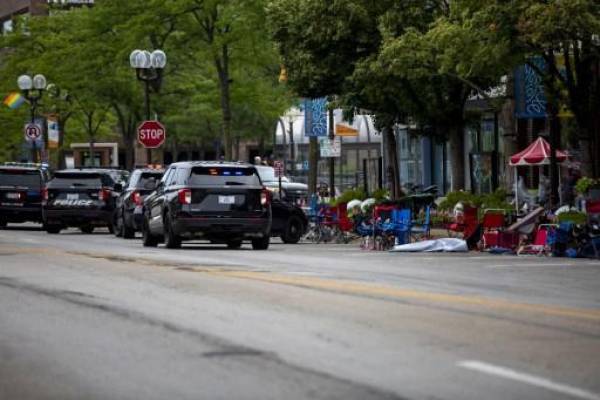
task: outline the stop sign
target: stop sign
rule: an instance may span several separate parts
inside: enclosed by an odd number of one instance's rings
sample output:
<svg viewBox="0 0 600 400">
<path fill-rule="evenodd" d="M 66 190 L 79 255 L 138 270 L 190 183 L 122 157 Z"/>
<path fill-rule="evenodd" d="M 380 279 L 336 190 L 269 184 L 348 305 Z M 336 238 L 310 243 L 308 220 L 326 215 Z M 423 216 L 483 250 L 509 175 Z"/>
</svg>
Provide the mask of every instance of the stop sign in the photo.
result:
<svg viewBox="0 0 600 400">
<path fill-rule="evenodd" d="M 138 127 L 137 132 L 138 142 L 147 148 L 155 148 L 159 147 L 164 143 L 166 136 L 166 131 L 164 126 L 158 121 L 151 120 L 149 121 L 145 121 Z"/>
</svg>

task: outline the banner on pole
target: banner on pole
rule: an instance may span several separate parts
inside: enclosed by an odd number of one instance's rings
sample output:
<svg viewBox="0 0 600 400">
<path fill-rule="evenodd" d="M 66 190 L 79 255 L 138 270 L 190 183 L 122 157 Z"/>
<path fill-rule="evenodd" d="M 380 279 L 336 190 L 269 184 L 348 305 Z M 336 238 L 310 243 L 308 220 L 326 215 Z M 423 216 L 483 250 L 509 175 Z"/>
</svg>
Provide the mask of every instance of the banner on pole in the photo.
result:
<svg viewBox="0 0 600 400">
<path fill-rule="evenodd" d="M 327 98 L 320 98 L 318 99 L 306 99 L 304 100 L 305 136 L 310 137 L 323 137 L 327 136 Z"/>
<path fill-rule="evenodd" d="M 60 139 L 60 129 L 58 120 L 56 116 L 47 116 L 47 121 L 48 149 L 54 149 L 58 148 Z"/>
</svg>

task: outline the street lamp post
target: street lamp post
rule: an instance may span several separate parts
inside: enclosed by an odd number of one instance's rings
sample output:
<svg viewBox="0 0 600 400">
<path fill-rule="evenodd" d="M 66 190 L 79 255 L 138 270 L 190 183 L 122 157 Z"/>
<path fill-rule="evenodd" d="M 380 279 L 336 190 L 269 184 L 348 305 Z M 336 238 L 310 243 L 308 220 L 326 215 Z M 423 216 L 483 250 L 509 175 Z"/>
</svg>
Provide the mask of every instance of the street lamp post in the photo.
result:
<svg viewBox="0 0 600 400">
<path fill-rule="evenodd" d="M 31 124 L 35 124 L 35 115 L 38 103 L 43 96 L 43 92 L 47 85 L 46 79 L 44 75 L 38 74 L 33 77 L 26 75 L 22 75 L 18 78 L 17 83 L 24 96 L 30 102 L 30 120 Z M 36 144 L 37 138 L 32 141 L 32 162 L 38 162 Z"/>
<path fill-rule="evenodd" d="M 146 50 L 134 50 L 130 55 L 130 66 L 136 70 L 136 76 L 138 80 L 144 83 L 145 103 L 145 112 L 147 121 L 151 119 L 150 112 L 150 88 L 154 89 L 155 93 L 159 91 L 162 81 L 162 74 L 167 62 L 167 58 L 165 52 L 161 50 L 156 50 L 151 53 Z M 147 163 L 152 164 L 152 152 L 150 148 L 147 148 Z"/>
</svg>

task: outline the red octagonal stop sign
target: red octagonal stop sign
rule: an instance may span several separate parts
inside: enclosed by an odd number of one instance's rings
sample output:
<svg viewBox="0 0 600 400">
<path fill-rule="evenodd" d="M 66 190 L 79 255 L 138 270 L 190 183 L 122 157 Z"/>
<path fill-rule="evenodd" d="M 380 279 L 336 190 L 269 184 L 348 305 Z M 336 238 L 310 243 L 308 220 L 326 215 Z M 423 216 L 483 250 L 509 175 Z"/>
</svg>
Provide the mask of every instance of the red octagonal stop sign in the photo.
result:
<svg viewBox="0 0 600 400">
<path fill-rule="evenodd" d="M 137 132 L 138 141 L 146 148 L 155 148 L 159 147 L 164 143 L 166 136 L 166 131 L 164 126 L 158 121 L 151 120 L 149 121 L 145 121 L 138 127 Z"/>
</svg>

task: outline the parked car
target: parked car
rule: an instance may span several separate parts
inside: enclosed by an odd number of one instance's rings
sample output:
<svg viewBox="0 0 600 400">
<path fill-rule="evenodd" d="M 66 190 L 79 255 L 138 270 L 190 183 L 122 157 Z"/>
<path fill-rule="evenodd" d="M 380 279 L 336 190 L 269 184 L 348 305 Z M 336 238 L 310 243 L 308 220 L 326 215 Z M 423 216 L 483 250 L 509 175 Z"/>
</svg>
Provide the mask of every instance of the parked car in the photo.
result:
<svg viewBox="0 0 600 400">
<path fill-rule="evenodd" d="M 264 187 L 254 166 L 246 163 L 196 161 L 173 163 L 166 171 L 156 190 L 144 200 L 143 242 L 144 246 L 157 246 L 159 242 L 164 242 L 167 248 L 179 248 L 183 240 L 200 239 L 208 240 L 214 243 L 225 243 L 230 248 L 239 248 L 244 240 L 250 240 L 254 250 L 265 250 L 269 247 L 272 217 L 270 192 Z"/>
<path fill-rule="evenodd" d="M 273 193 L 272 208 L 273 217 L 272 230 L 271 232 L 273 237 L 280 236 L 283 242 L 291 244 L 298 243 L 307 230 L 308 226 L 308 220 L 306 215 L 301 207 L 307 205 L 308 193 L 308 188 L 307 184 L 291 182 L 287 177 L 282 177 L 281 188 L 281 193 L 279 186 L 279 178 L 275 176 L 275 171 L 273 167 L 256 165 L 256 168 L 263 184 L 268 189 Z"/>
<path fill-rule="evenodd" d="M 116 200 L 122 190 L 128 176 L 128 171 L 105 169 L 69 169 L 55 172 L 53 179 L 46 186 L 43 197 L 43 217 L 45 229 L 48 233 L 55 234 L 68 227 L 78 227 L 84 233 L 91 233 L 97 227 L 107 227 L 110 232 L 114 232 L 113 219 Z"/>
<path fill-rule="evenodd" d="M 116 204 L 114 218 L 114 232 L 116 236 L 128 239 L 134 237 L 136 231 L 141 231 L 143 219 L 143 201 L 147 195 L 153 191 L 164 174 L 164 170 L 160 169 L 145 169 L 136 169 L 132 173 L 128 184 L 117 199 Z"/>
<path fill-rule="evenodd" d="M 48 179 L 49 174 L 47 168 L 41 164 L 25 163 L 6 163 L 0 166 L 0 227 L 5 227 L 7 223 L 42 222 L 42 192 Z"/>
<path fill-rule="evenodd" d="M 298 243 L 302 237 L 306 232 L 308 228 L 308 219 L 303 209 L 296 205 L 273 197 L 272 202 L 272 228 L 271 233 L 272 237 L 279 236 L 284 243 L 291 244 Z"/>
<path fill-rule="evenodd" d="M 287 177 L 283 176 L 281 180 L 281 189 L 282 193 L 279 193 L 279 178 L 276 176 L 274 168 L 270 166 L 256 165 L 256 168 L 262 181 L 263 185 L 273 192 L 276 193 L 278 198 L 289 203 L 295 204 L 300 207 L 308 205 L 308 184 L 293 182 Z"/>
</svg>

